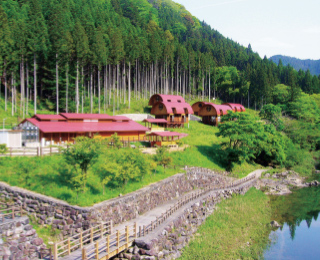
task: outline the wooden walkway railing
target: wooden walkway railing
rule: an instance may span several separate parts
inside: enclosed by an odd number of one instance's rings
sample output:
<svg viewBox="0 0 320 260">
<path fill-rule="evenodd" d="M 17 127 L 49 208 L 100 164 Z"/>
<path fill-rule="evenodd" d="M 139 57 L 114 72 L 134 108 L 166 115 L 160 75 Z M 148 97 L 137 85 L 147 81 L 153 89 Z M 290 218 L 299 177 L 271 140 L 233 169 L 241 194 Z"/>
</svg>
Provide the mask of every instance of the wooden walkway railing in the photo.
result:
<svg viewBox="0 0 320 260">
<path fill-rule="evenodd" d="M 195 199 L 200 197 L 206 193 L 213 190 L 225 189 L 234 188 L 249 181 L 254 179 L 256 175 L 252 175 L 252 176 L 241 179 L 232 183 L 228 185 L 219 185 L 213 186 L 209 184 L 203 189 L 192 193 L 185 196 L 172 206 L 164 213 L 159 217 L 157 217 L 155 221 L 151 221 L 150 225 L 139 226 L 139 230 L 138 237 L 141 237 L 146 235 L 156 228 L 175 212 L 184 205 Z"/>
<path fill-rule="evenodd" d="M 69 238 L 54 244 L 53 255 L 54 260 L 57 260 L 59 256 L 60 257 L 66 256 L 71 254 L 71 252 L 81 249 L 87 244 L 92 243 L 96 240 L 105 236 L 108 234 L 112 233 L 112 221 L 107 221 L 109 222 L 102 223 L 90 228 L 90 229 L 81 232 Z"/>
<path fill-rule="evenodd" d="M 107 260 L 123 251 L 131 246 L 135 238 L 137 238 L 137 227 L 136 223 L 130 226 L 127 226 L 123 229 L 115 231 L 117 232 L 112 233 L 101 239 L 96 241 L 93 246 L 92 244 L 87 246 L 82 249 L 82 260 L 96 259 L 99 260 Z"/>
<path fill-rule="evenodd" d="M 16 206 L 12 206 L 14 207 L 11 207 L 3 209 L 0 210 L 0 226 L 5 220 L 10 219 L 8 220 L 17 218 L 17 214 L 20 218 L 22 216 L 23 212 L 22 206 L 18 207 Z"/>
<path fill-rule="evenodd" d="M 54 244 L 53 259 L 56 260 L 62 256 L 65 260 L 74 259 L 75 255 L 70 254 L 75 251 L 81 249 L 81 259 L 84 260 L 94 259 L 101 260 L 107 260 L 131 246 L 135 238 L 144 236 L 148 234 L 184 205 L 210 191 L 216 190 L 237 188 L 238 186 L 247 182 L 255 178 L 255 174 L 250 177 L 244 178 L 227 185 L 214 185 L 210 184 L 199 190 L 185 196 L 179 200 L 164 213 L 154 221 L 151 221 L 150 225 L 139 226 L 139 232 L 137 229 L 137 225 L 136 223 L 130 226 L 126 226 L 124 229 L 113 232 L 112 229 L 112 223 L 108 222 L 96 226 L 92 228 L 60 242 Z"/>
</svg>

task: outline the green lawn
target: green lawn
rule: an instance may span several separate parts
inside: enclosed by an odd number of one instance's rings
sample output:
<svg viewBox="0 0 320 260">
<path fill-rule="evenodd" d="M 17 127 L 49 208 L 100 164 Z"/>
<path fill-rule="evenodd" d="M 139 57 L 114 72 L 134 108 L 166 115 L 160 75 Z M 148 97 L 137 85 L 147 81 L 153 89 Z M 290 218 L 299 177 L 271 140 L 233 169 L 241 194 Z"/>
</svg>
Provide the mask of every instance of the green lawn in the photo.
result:
<svg viewBox="0 0 320 260">
<path fill-rule="evenodd" d="M 221 137 L 217 137 L 216 134 L 219 131 L 217 127 L 203 124 L 201 122 L 191 121 L 189 125 L 184 128 L 178 129 L 174 129 L 174 131 L 186 133 L 190 135 L 180 140 L 185 144 L 190 146 L 182 152 L 175 152 L 171 153 L 173 160 L 174 164 L 179 165 L 183 165 L 203 167 L 213 169 L 213 170 L 224 171 L 226 167 L 225 156 L 223 152 L 220 148 L 220 145 L 223 140 Z M 264 168 L 260 165 L 256 164 L 250 164 L 245 162 L 240 165 L 235 165 L 232 173 L 236 177 L 243 177 L 254 170 Z"/>
<path fill-rule="evenodd" d="M 271 209 L 269 203 L 269 198 L 260 191 L 252 188 L 243 196 L 239 195 L 235 196 L 231 199 L 222 201 L 218 206 L 218 209 L 206 219 L 205 223 L 201 225 L 197 232 L 198 233 L 185 249 L 183 249 L 181 260 L 212 259 L 260 259 L 264 250 L 269 243 L 269 234 L 270 230 L 265 227 L 270 223 L 271 213 Z"/>
<path fill-rule="evenodd" d="M 17 186 L 31 190 L 39 193 L 57 198 L 66 201 L 71 204 L 82 206 L 90 206 L 96 203 L 129 193 L 173 175 L 179 172 L 183 172 L 184 170 L 171 168 L 164 171 L 163 167 L 157 166 L 156 173 L 152 172 L 149 175 L 145 176 L 143 180 L 134 182 L 135 181 L 130 182 L 123 188 L 106 188 L 106 192 L 103 196 L 103 188 L 99 177 L 91 171 L 89 171 L 89 176 L 87 185 L 88 189 L 85 193 L 79 193 L 77 199 L 77 194 L 73 189 L 69 182 L 69 175 L 67 171 L 67 167 L 61 155 L 52 155 L 54 156 L 40 157 L 6 157 L 0 159 L 0 181 L 3 181 L 13 186 Z"/>
</svg>

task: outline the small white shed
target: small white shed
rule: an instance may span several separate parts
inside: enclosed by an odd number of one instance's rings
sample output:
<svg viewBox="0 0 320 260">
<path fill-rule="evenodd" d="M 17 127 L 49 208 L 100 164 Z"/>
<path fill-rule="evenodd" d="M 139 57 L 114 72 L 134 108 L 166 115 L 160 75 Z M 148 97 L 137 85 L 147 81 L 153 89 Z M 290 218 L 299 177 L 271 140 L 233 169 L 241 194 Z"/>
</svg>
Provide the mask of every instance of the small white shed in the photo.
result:
<svg viewBox="0 0 320 260">
<path fill-rule="evenodd" d="M 2 129 L 4 130 L 0 130 L 0 144 L 6 144 L 7 147 L 16 147 L 14 148 L 22 147 L 22 131 L 20 130 L 10 130 Z"/>
</svg>

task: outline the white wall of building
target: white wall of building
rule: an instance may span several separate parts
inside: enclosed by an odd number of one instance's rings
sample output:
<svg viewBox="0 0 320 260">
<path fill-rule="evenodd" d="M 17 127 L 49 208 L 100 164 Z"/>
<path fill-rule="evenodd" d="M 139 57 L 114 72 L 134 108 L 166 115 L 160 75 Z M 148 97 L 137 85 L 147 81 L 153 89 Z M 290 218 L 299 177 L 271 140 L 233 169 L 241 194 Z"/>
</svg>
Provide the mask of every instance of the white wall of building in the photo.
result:
<svg viewBox="0 0 320 260">
<path fill-rule="evenodd" d="M 0 144 L 6 144 L 7 147 L 15 147 L 15 148 L 23 146 L 22 145 L 22 133 L 21 131 L 9 130 L 1 130 L 0 133 Z"/>
<path fill-rule="evenodd" d="M 9 143 L 8 136 L 8 130 L 0 130 L 0 144 L 6 144 L 7 148 Z"/>
</svg>

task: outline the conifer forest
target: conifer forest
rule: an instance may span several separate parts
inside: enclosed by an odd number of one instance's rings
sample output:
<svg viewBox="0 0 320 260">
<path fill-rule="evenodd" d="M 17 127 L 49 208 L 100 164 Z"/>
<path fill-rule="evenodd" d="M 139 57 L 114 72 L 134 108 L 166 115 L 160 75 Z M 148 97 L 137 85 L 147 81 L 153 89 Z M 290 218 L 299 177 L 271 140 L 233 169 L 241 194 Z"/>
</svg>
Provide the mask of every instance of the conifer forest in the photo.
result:
<svg viewBox="0 0 320 260">
<path fill-rule="evenodd" d="M 197 96 L 203 100 L 221 99 L 225 101 L 241 103 L 247 107 L 259 109 L 263 104 L 277 103 L 281 84 L 286 85 L 290 103 L 294 101 L 302 91 L 308 94 L 320 93 L 320 77 L 310 75 L 309 71 L 296 71 L 289 65 L 275 64 L 266 57 L 262 59 L 250 46 L 244 47 L 234 41 L 223 36 L 204 22 L 200 21 L 186 10 L 183 6 L 168 0 L 0 0 L 0 61 L 1 97 L 5 102 L 5 110 L 11 110 L 13 115 L 19 111 L 21 117 L 26 117 L 28 107 L 31 103 L 36 114 L 40 104 L 44 104 L 56 113 L 65 112 L 92 112 L 104 113 L 109 106 L 116 110 L 124 103 L 130 108 L 131 99 L 148 98 L 155 93 L 188 95 Z"/>
</svg>

